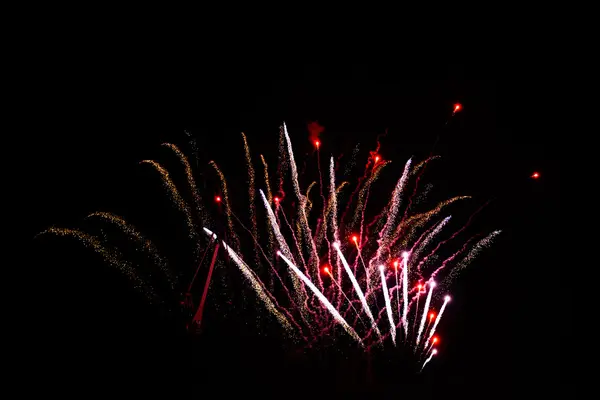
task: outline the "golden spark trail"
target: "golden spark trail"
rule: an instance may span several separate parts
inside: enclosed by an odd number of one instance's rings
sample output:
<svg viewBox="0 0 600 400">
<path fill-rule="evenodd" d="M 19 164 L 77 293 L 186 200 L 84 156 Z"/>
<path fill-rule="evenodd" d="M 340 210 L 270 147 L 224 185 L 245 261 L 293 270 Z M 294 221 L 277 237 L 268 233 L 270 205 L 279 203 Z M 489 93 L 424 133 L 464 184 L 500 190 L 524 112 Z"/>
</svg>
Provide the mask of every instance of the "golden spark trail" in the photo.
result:
<svg viewBox="0 0 600 400">
<path fill-rule="evenodd" d="M 154 263 L 165 275 L 169 283 L 170 288 L 174 290 L 177 283 L 177 277 L 172 272 L 168 266 L 166 261 L 162 258 L 153 243 L 142 235 L 136 228 L 121 217 L 111 213 L 105 212 L 96 212 L 87 216 L 86 218 L 99 218 L 109 222 L 115 225 L 132 239 L 145 251 L 150 255 Z"/>
<path fill-rule="evenodd" d="M 308 187 L 306 193 L 306 198 L 307 200 L 306 205 L 307 213 L 309 213 L 312 208 L 312 202 L 310 199 L 310 192 L 312 188 L 316 185 L 316 181 L 313 181 Z"/>
<path fill-rule="evenodd" d="M 399 224 L 395 231 L 390 247 L 394 247 L 401 237 L 404 238 L 398 247 L 406 248 L 410 242 L 414 239 L 415 232 L 420 228 L 427 224 L 430 220 L 441 212 L 443 208 L 457 201 L 471 198 L 471 196 L 457 196 L 450 199 L 440 202 L 436 207 L 429 211 L 413 215 L 411 217 Z M 405 228 L 409 228 L 407 232 L 404 232 Z"/>
<path fill-rule="evenodd" d="M 189 206 L 187 204 L 180 194 L 176 186 L 172 180 L 168 171 L 158 163 L 152 160 L 142 160 L 139 164 L 148 164 L 158 171 L 161 176 L 161 178 L 165 187 L 169 192 L 172 201 L 185 216 L 187 226 L 190 232 L 189 237 L 196 241 L 195 256 L 198 257 L 200 249 L 200 243 L 197 237 L 196 229 Z"/>
<path fill-rule="evenodd" d="M 98 238 L 79 230 L 73 229 L 52 227 L 36 235 L 36 237 L 47 234 L 53 234 L 57 236 L 75 238 L 85 246 L 90 248 L 104 259 L 109 265 L 118 270 L 132 281 L 135 288 L 146 296 L 146 298 L 152 301 L 156 301 L 157 297 L 151 286 L 144 281 L 136 272 L 134 268 L 128 263 L 120 259 L 120 255 L 114 250 L 110 250 L 104 246 Z"/>
<path fill-rule="evenodd" d="M 267 194 L 267 199 L 270 205 L 272 204 L 273 198 L 271 190 L 268 169 L 268 165 L 262 154 L 260 156 L 263 167 L 264 177 Z M 269 247 L 268 249 L 269 259 L 272 260 L 274 253 L 274 240 L 273 233 L 270 228 L 270 224 L 268 220 L 266 222 L 267 226 L 267 230 Z"/>
<path fill-rule="evenodd" d="M 218 176 L 219 176 L 222 193 L 222 201 L 224 205 L 225 213 L 229 235 L 233 240 L 235 245 L 239 248 L 240 244 L 237 236 L 233 227 L 233 223 L 231 213 L 231 206 L 229 201 L 229 197 L 226 180 L 224 175 L 214 161 L 210 161 L 209 163 L 215 170 Z"/>
<path fill-rule="evenodd" d="M 446 286 L 454 279 L 458 276 L 461 271 L 465 269 L 482 250 L 490 246 L 492 242 L 501 232 L 501 230 L 496 230 L 487 236 L 476 243 L 465 257 L 452 269 L 447 277 L 443 280 L 442 286 Z"/>
<path fill-rule="evenodd" d="M 163 143 L 162 145 L 169 148 L 176 154 L 180 161 L 184 166 L 187 182 L 193 197 L 197 213 L 202 223 L 206 222 L 207 218 L 205 210 L 202 204 L 202 200 L 200 192 L 197 188 L 192 169 L 188 159 L 178 147 L 173 144 L 167 143 Z"/>
<path fill-rule="evenodd" d="M 255 175 L 254 168 L 252 162 L 250 150 L 247 141 L 246 135 L 242 132 L 242 136 L 244 147 L 244 151 L 246 160 L 246 164 L 248 169 L 248 186 L 249 206 L 249 210 L 251 225 L 252 236 L 258 241 L 259 239 L 257 222 L 256 215 L 255 192 Z M 255 262 L 257 266 L 260 266 L 260 257 L 258 248 L 255 244 Z"/>
</svg>

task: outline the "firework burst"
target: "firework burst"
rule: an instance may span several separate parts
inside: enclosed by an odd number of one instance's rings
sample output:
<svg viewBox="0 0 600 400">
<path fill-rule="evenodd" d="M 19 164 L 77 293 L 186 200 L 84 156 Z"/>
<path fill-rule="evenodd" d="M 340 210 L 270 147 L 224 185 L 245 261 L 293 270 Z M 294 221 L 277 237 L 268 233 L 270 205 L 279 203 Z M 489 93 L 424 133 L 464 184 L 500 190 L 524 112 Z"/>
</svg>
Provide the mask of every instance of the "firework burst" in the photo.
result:
<svg viewBox="0 0 600 400">
<path fill-rule="evenodd" d="M 199 326 L 213 269 L 234 266 L 226 274 L 238 272 L 248 284 L 255 298 L 292 339 L 308 348 L 347 337 L 365 351 L 386 345 L 409 348 L 421 361 L 417 369 L 422 370 L 438 352 L 436 332 L 450 299 L 445 290 L 462 269 L 499 234 L 497 230 L 477 242 L 475 236 L 455 245 L 471 220 L 452 228 L 450 215 L 442 215 L 452 204 L 469 198 L 462 196 L 442 201 L 427 210 L 416 211 L 421 205 L 424 195 L 420 184 L 427 166 L 436 156 L 414 163 L 411 158 L 405 164 L 385 206 L 375 215 L 367 209 L 370 196 L 383 193 L 372 189 L 384 169 L 392 162 L 381 157 L 379 143 L 366 162 L 364 172 L 349 197 L 344 191 L 349 185 L 348 178 L 336 187 L 336 172 L 340 161 L 331 157 L 323 178 L 320 157 L 327 144 L 319 140 L 312 155 L 317 166 L 314 170 L 319 176 L 303 189 L 290 136 L 284 123 L 280 136 L 276 188 L 271 187 L 268 164 L 262 154 L 255 166 L 246 135 L 241 135 L 248 175 L 248 202 L 244 218 L 239 218 L 235 211 L 224 174 L 213 160 L 208 164 L 219 180 L 219 191 L 214 197 L 221 212 L 213 217 L 212 225 L 206 214 L 209 206 L 201 201 L 214 196 L 200 196 L 188 159 L 177 146 L 168 143 L 164 146 L 175 153 L 185 168 L 186 182 L 192 194 L 191 202 L 185 199 L 164 167 L 155 161 L 143 160 L 158 172 L 177 209 L 183 213 L 190 236 L 197 244 L 192 250 L 197 261 L 193 281 L 206 260 L 210 260 L 210 269 L 199 306 L 194 306 L 191 283 L 181 304 L 196 308 L 192 322 Z M 106 213 L 95 213 L 89 217 L 105 220 L 117 226 L 149 253 L 166 277 L 172 290 L 176 290 L 177 280 L 153 245 L 122 218 Z M 151 293 L 151 288 L 139 279 L 131 265 L 120 261 L 114 253 L 104 249 L 99 240 L 83 232 L 52 228 L 45 233 L 73 236 L 99 252 L 146 293 Z M 436 304 L 437 295 L 445 296 L 434 321 L 430 315 Z M 345 167 L 346 172 L 356 163 L 357 151 Z M 258 180 L 254 172 L 263 170 L 262 179 Z M 285 196 L 286 185 L 291 185 L 291 195 Z M 425 302 L 419 311 L 419 300 L 424 294 Z M 431 184 L 425 184 L 425 195 L 431 188 Z M 310 190 L 317 184 L 320 190 Z M 311 193 L 319 193 L 312 200 Z"/>
</svg>

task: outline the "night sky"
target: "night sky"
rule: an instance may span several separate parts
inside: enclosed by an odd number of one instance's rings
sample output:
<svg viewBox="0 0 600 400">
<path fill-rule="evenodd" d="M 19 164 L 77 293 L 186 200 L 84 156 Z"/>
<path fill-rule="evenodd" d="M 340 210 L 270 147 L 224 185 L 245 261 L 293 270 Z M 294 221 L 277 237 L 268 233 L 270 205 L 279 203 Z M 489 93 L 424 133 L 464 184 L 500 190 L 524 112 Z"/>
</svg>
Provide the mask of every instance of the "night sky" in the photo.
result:
<svg viewBox="0 0 600 400">
<path fill-rule="evenodd" d="M 253 154 L 263 153 L 275 167 L 279 126 L 286 121 L 298 158 L 312 150 L 306 124 L 316 120 L 326 129 L 321 135 L 322 146 L 335 154 L 350 151 L 358 141 L 364 151 L 375 149 L 377 135 L 387 130 L 380 153 L 399 167 L 410 157 L 425 158 L 439 134 L 436 152 L 443 157 L 430 176 L 442 199 L 463 193 L 476 197 L 469 209 L 492 200 L 476 221 L 480 231 L 504 230 L 500 238 L 473 263 L 452 288 L 453 300 L 445 315 L 440 355 L 412 385 L 415 394 L 469 398 L 497 398 L 539 391 L 552 393 L 564 383 L 559 365 L 562 333 L 557 327 L 561 306 L 554 301 L 560 257 L 560 165 L 539 122 L 539 110 L 531 105 L 535 89 L 467 65 L 442 66 L 431 72 L 410 71 L 389 63 L 358 64 L 352 60 L 320 63 L 210 59 L 198 62 L 183 58 L 165 62 L 152 55 L 101 57 L 86 54 L 72 68 L 52 67 L 39 80 L 35 134 L 28 139 L 30 193 L 29 237 L 51 226 L 85 228 L 84 216 L 95 211 L 110 211 L 124 216 L 165 249 L 175 267 L 190 268 L 182 225 L 171 221 L 164 189 L 138 162 L 144 159 L 167 160 L 170 156 L 159 144 L 171 141 L 190 153 L 185 130 L 199 141 L 202 173 L 209 174 L 208 161 L 215 160 L 223 170 L 231 187 L 241 187 L 246 179 L 240 132 L 246 132 Z M 343 385 L 344 377 L 337 375 L 333 364 L 291 366 L 279 344 L 264 336 L 254 337 L 260 329 L 251 321 L 220 321 L 209 298 L 210 317 L 205 335 L 193 339 L 187 336 L 178 322 L 144 305 L 131 289 L 128 281 L 105 266 L 89 251 L 67 239 L 45 238 L 32 240 L 28 260 L 42 289 L 34 294 L 43 310 L 36 312 L 32 355 L 50 388 L 71 393 L 123 391 L 206 397 L 230 393 L 263 394 L 278 390 L 282 398 L 302 392 L 325 393 L 324 384 Z M 443 128 L 456 101 L 465 107 Z M 396 396 L 385 385 L 394 379 L 391 372 L 380 389 L 387 397 Z M 215 193 L 209 184 L 204 195 L 209 200 Z M 380 186 L 392 190 L 393 181 L 383 182 Z M 530 177 L 536 170 L 542 175 L 537 180 Z"/>
</svg>

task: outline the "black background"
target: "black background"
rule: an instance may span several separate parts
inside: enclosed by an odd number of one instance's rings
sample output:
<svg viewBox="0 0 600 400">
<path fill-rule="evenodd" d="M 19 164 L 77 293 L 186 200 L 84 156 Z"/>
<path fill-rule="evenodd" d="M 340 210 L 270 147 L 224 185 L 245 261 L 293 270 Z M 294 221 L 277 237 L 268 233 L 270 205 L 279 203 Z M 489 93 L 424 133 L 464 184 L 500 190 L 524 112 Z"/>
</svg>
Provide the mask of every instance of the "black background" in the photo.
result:
<svg viewBox="0 0 600 400">
<path fill-rule="evenodd" d="M 375 149 L 375 136 L 389 129 L 380 149 L 383 157 L 394 161 L 396 172 L 409 156 L 425 157 L 439 134 L 438 153 L 444 155 L 433 180 L 443 188 L 444 197 L 460 194 L 476 196 L 475 205 L 494 200 L 481 217 L 481 231 L 503 230 L 502 236 L 456 283 L 439 356 L 424 374 L 410 382 L 416 394 L 474 398 L 518 395 L 526 391 L 551 393 L 564 382 L 558 364 L 561 352 L 557 320 L 561 305 L 546 305 L 558 271 L 560 219 L 559 206 L 560 166 L 540 118 L 542 106 L 535 107 L 536 84 L 474 65 L 443 65 L 422 70 L 392 63 L 358 62 L 354 59 L 313 62 L 301 60 L 238 56 L 236 52 L 224 56 L 196 50 L 173 54 L 123 44 L 117 48 L 104 48 L 100 40 L 78 50 L 69 46 L 47 47 L 32 78 L 30 127 L 23 136 L 27 151 L 18 167 L 27 178 L 28 237 L 50 226 L 81 227 L 86 214 L 100 209 L 127 216 L 152 237 L 184 253 L 184 242 L 167 215 L 163 188 L 137 165 L 141 159 L 165 159 L 160 143 L 171 142 L 188 149 L 184 129 L 197 138 L 203 162 L 214 159 L 233 183 L 246 180 L 239 132 L 246 132 L 254 154 L 263 153 L 274 167 L 279 125 L 285 120 L 299 155 L 311 151 L 306 124 L 316 120 L 325 127 L 322 150 L 346 151 L 359 141 L 363 150 Z M 128 283 L 78 246 L 59 239 L 35 239 L 24 263 L 40 287 L 33 295 L 34 306 L 26 314 L 28 351 L 24 367 L 40 378 L 44 388 L 84 395 L 96 391 L 205 396 L 251 393 L 265 394 L 281 386 L 278 397 L 310 392 L 315 397 L 345 383 L 332 362 L 290 362 L 289 356 L 273 338 L 256 336 L 252 321 L 219 326 L 219 318 L 212 317 L 204 335 L 191 339 L 176 322 L 160 316 L 131 293 Z M 357 390 L 380 390 L 393 397 L 407 387 L 387 388 L 395 375 L 380 373 L 381 385 L 359 386 Z M 443 128 L 456 101 L 465 108 Z M 186 264 L 186 256 L 174 255 L 175 263 Z M 535 170 L 542 174 L 539 180 L 530 179 Z"/>
</svg>

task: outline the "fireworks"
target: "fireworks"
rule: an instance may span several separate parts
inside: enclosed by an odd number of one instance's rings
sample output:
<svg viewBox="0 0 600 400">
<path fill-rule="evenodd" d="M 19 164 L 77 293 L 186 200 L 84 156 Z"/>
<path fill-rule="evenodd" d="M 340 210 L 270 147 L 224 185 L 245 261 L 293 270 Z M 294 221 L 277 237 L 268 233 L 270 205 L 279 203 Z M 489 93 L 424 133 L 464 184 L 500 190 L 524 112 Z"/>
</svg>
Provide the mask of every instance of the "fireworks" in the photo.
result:
<svg viewBox="0 0 600 400">
<path fill-rule="evenodd" d="M 220 183 L 218 192 L 200 196 L 188 159 L 174 144 L 164 144 L 177 155 L 184 166 L 193 209 L 177 188 L 166 169 L 155 161 L 143 160 L 158 172 L 176 207 L 183 214 L 190 237 L 197 244 L 192 251 L 198 261 L 203 247 L 205 254 L 216 241 L 207 281 L 193 323 L 200 325 L 210 279 L 217 259 L 237 269 L 267 313 L 299 344 L 310 347 L 346 336 L 367 351 L 375 346 L 408 346 L 424 361 L 421 371 L 439 351 L 434 346 L 440 339 L 435 335 L 451 297 L 439 289 L 447 289 L 451 280 L 484 248 L 501 232 L 497 230 L 471 246 L 474 237 L 455 245 L 470 222 L 471 218 L 464 224 L 453 228 L 450 215 L 440 215 L 454 203 L 469 198 L 464 196 L 443 200 L 428 210 L 417 211 L 423 198 L 420 182 L 428 164 L 438 156 L 415 163 L 410 158 L 405 164 L 384 208 L 375 216 L 367 207 L 371 195 L 382 196 L 382 189 L 372 190 L 382 170 L 393 164 L 383 157 L 379 143 L 367 161 L 364 172 L 350 196 L 344 193 L 349 177 L 336 188 L 337 161 L 331 156 L 326 178 L 322 176 L 320 157 L 327 145 L 322 139 L 313 139 L 316 178 L 306 187 L 300 186 L 304 178 L 298 171 L 290 135 L 284 123 L 280 138 L 276 188 L 271 187 L 268 164 L 262 154 L 256 170 L 246 135 L 242 135 L 247 175 L 248 205 L 234 205 L 224 175 L 213 160 L 210 164 Z M 142 246 L 165 274 L 173 289 L 177 280 L 151 243 L 120 217 L 98 212 L 92 216 L 112 222 Z M 52 229 L 48 233 L 74 236 L 91 246 L 136 282 L 136 286 L 147 288 L 147 284 L 139 281 L 130 265 L 116 260 L 114 254 L 104 251 L 99 241 L 84 232 Z M 212 196 L 219 213 L 212 225 L 206 215 L 209 206 L 201 201 Z M 435 307 L 434 289 L 445 298 L 438 312 L 431 317 L 431 307 Z M 236 215 L 236 209 L 249 209 L 242 219 Z M 313 185 L 318 185 L 320 195 L 310 197 Z M 419 311 L 419 296 L 426 294 L 424 306 Z M 355 150 L 350 161 L 353 167 L 358 156 Z M 285 195 L 286 184 L 291 187 L 291 195 Z M 461 104 L 455 104 L 454 114 L 462 109 Z M 425 184 L 428 193 L 432 184 Z M 436 287 L 435 279 L 442 283 Z"/>
</svg>

